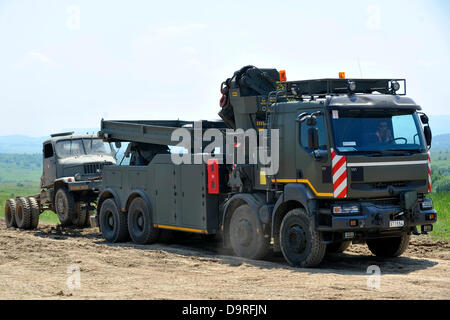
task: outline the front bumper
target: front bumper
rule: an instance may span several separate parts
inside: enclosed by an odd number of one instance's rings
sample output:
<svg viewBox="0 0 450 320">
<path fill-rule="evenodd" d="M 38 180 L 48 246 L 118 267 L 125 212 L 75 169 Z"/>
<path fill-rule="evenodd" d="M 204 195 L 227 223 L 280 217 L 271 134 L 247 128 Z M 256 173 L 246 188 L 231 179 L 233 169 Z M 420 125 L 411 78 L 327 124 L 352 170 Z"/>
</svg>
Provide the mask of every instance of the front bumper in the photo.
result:
<svg viewBox="0 0 450 320">
<path fill-rule="evenodd" d="M 408 211 L 403 209 L 400 205 L 384 205 L 368 202 L 362 203 L 353 203 L 361 208 L 359 214 L 343 215 L 331 214 L 330 211 L 326 211 L 331 217 L 326 226 L 322 225 L 318 226 L 318 231 L 345 232 L 368 232 L 395 231 L 406 231 L 416 226 L 429 225 L 434 224 L 437 220 L 437 212 L 432 208 L 423 210 L 419 204 L 412 210 Z M 347 205 L 353 205 L 350 201 Z M 400 221 L 398 222 L 390 223 L 393 221 Z"/>
<path fill-rule="evenodd" d="M 69 192 L 70 191 L 92 191 L 97 192 L 100 190 L 102 182 L 101 180 L 90 180 L 86 181 L 75 181 L 68 183 Z"/>
</svg>

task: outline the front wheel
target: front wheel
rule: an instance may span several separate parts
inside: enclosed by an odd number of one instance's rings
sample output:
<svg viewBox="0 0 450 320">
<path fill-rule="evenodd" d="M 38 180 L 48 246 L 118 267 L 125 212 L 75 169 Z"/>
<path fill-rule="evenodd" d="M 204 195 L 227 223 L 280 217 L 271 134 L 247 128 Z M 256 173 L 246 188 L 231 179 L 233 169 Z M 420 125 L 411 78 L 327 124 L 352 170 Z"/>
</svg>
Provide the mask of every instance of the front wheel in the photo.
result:
<svg viewBox="0 0 450 320">
<path fill-rule="evenodd" d="M 367 240 L 366 242 L 370 251 L 376 256 L 385 257 L 397 257 L 404 253 L 407 248 L 409 244 L 410 236 L 408 233 L 404 232 L 401 236 L 398 237 L 384 238 Z"/>
<path fill-rule="evenodd" d="M 72 225 L 76 215 L 76 207 L 74 198 L 72 193 L 70 193 L 66 187 L 62 187 L 57 190 L 55 197 L 54 207 L 60 221 L 61 226 L 68 226 Z"/>
<path fill-rule="evenodd" d="M 312 221 L 304 209 L 299 208 L 289 211 L 283 219 L 280 232 L 280 246 L 284 257 L 289 264 L 296 267 L 313 267 L 320 264 L 324 257 L 326 249 L 326 245 L 322 243 L 321 234 L 315 230 Z"/>
</svg>

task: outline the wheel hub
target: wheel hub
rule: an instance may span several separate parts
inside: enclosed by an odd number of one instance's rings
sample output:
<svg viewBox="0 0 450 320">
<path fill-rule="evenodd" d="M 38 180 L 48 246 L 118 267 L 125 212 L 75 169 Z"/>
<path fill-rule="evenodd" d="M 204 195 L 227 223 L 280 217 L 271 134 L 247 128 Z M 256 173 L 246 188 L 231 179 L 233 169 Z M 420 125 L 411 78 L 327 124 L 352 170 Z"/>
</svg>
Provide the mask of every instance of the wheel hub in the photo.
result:
<svg viewBox="0 0 450 320">
<path fill-rule="evenodd" d="M 143 213 L 139 213 L 137 220 L 137 224 L 140 230 L 142 230 L 144 227 L 144 220 L 142 214 Z"/>
<path fill-rule="evenodd" d="M 244 246 L 248 246 L 251 242 L 252 238 L 252 227 L 248 220 L 241 220 L 238 225 L 237 232 L 238 237 L 240 245 Z"/>
<path fill-rule="evenodd" d="M 296 225 L 289 228 L 288 239 L 289 248 L 295 252 L 298 253 L 302 253 L 305 251 L 306 247 L 306 238 L 304 230 L 300 226 Z"/>
<path fill-rule="evenodd" d="M 112 216 L 112 214 L 109 214 L 108 218 L 107 219 L 108 224 L 110 228 L 113 228 L 114 226 L 114 220 Z"/>
<path fill-rule="evenodd" d="M 64 199 L 61 197 L 59 197 L 57 203 L 57 207 L 58 211 L 60 214 L 64 214 L 65 213 L 64 206 L 65 208 L 64 203 Z"/>
</svg>

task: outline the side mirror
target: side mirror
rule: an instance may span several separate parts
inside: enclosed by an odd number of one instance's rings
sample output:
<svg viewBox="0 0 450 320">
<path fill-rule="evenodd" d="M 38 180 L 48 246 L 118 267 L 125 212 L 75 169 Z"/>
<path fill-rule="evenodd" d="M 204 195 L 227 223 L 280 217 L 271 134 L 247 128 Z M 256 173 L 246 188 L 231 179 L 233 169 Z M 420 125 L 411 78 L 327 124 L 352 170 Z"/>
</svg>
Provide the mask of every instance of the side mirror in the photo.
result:
<svg viewBox="0 0 450 320">
<path fill-rule="evenodd" d="M 308 148 L 313 151 L 318 149 L 319 148 L 319 144 L 318 139 L 319 141 L 318 134 L 318 129 L 316 128 L 309 128 L 308 131 Z"/>
<path fill-rule="evenodd" d="M 424 126 L 424 133 L 427 146 L 429 147 L 431 146 L 432 138 L 432 133 L 430 128 L 428 124 L 427 126 Z"/>
<path fill-rule="evenodd" d="M 427 124 L 429 123 L 429 119 L 426 114 L 421 114 L 420 117 L 422 124 Z"/>
</svg>

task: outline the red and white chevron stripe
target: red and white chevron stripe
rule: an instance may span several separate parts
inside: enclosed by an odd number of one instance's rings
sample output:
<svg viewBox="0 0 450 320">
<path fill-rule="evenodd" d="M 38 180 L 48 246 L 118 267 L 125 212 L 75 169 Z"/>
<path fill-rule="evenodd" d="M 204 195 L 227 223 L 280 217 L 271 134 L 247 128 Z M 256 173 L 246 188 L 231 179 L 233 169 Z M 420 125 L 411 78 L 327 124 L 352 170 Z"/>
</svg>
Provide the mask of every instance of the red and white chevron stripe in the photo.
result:
<svg viewBox="0 0 450 320">
<path fill-rule="evenodd" d="M 333 189 L 333 193 L 335 198 L 347 198 L 347 163 L 346 156 L 340 156 L 335 153 L 334 149 L 331 149 L 332 157 L 332 171 Z"/>
<path fill-rule="evenodd" d="M 431 160 L 430 153 L 428 150 L 428 192 L 431 192 Z"/>
</svg>

